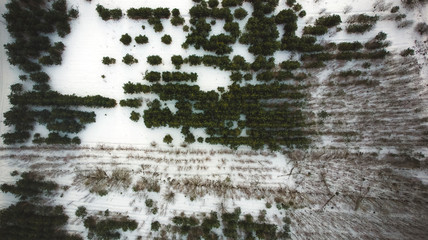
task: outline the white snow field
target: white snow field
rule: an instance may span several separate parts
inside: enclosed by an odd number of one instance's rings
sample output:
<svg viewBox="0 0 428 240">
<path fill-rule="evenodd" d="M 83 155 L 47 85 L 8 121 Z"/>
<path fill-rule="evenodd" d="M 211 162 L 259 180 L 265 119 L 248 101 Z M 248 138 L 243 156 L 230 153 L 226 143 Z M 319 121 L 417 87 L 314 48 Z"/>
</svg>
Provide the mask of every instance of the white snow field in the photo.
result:
<svg viewBox="0 0 428 240">
<path fill-rule="evenodd" d="M 427 35 L 422 36 L 413 29 L 418 22 L 428 22 L 428 4 L 407 9 L 397 0 L 374 1 L 370 0 L 297 0 L 308 14 L 299 20 L 297 35 L 301 35 L 303 27 L 314 23 L 319 16 L 336 13 L 342 17 L 341 32 L 333 28 L 324 37 L 318 37 L 318 42 L 366 42 L 383 30 L 391 44 L 386 49 L 392 53 L 386 59 L 374 61 L 364 77 L 379 81 L 376 87 L 360 84 L 349 84 L 336 76 L 339 71 L 361 69 L 362 61 L 331 61 L 325 69 L 307 70 L 310 96 L 304 110 L 309 119 L 318 123 L 311 127 L 313 142 L 308 150 L 293 150 L 281 152 L 255 151 L 243 146 L 234 151 L 221 146 L 197 142 L 186 147 L 179 146 L 184 140 L 178 129 L 166 128 L 147 129 L 142 120 L 134 122 L 129 119 L 131 109 L 118 106 L 112 109 L 96 109 L 96 123 L 89 124 L 79 135 L 83 143 L 80 147 L 39 146 L 28 143 L 23 147 L 0 145 L 0 184 L 13 182 L 19 178 L 10 176 L 11 171 L 38 171 L 68 189 L 50 198 L 47 202 L 64 205 L 70 219 L 66 229 L 86 237 L 87 233 L 82 220 L 74 215 L 78 206 L 85 206 L 91 215 L 107 209 L 113 214 L 126 215 L 140 223 L 136 231 L 121 233 L 123 239 L 153 239 L 161 233 L 149 230 L 153 221 L 171 225 L 172 217 L 181 214 L 200 216 L 204 213 L 241 208 L 243 214 L 250 213 L 255 216 L 265 209 L 267 221 L 281 226 L 284 216 L 291 217 L 291 239 L 426 239 L 428 216 L 428 82 Z M 138 96 L 124 94 L 122 87 L 126 82 L 147 83 L 143 78 L 146 71 L 175 71 L 170 59 L 172 55 L 208 54 L 192 47 L 186 50 L 181 47 L 186 35 L 180 27 L 172 26 L 169 20 L 163 20 L 164 31 L 156 33 L 146 21 L 135 21 L 125 16 L 117 21 L 103 21 L 95 10 L 98 3 L 108 8 L 120 8 L 123 12 L 132 7 L 159 7 L 178 8 L 189 26 L 189 10 L 195 2 L 189 0 L 119 0 L 74 0 L 67 3 L 79 10 L 79 17 L 71 22 L 71 33 L 63 39 L 53 36 L 56 41 L 61 41 L 66 45 L 62 65 L 45 68 L 50 77 L 52 89 L 64 94 L 97 95 L 113 98 L 117 101 Z M 131 185 L 107 187 L 109 193 L 103 197 L 92 192 L 80 179 L 99 168 L 109 175 L 116 169 L 130 170 Z M 202 66 L 195 67 L 184 64 L 180 71 L 198 73 L 198 84 L 202 90 L 212 90 L 230 85 L 229 72 Z M 1 48 L 1 107 L 2 114 L 10 108 L 7 97 L 10 85 L 18 82 L 19 69 L 8 64 L 4 48 Z M 347 17 L 361 13 L 381 17 L 372 30 L 365 34 L 348 34 L 345 30 Z M 132 188 L 142 177 L 153 179 L 160 184 L 160 192 L 134 192 Z M 396 20 L 389 20 L 391 7 L 398 5 L 409 22 L 409 27 L 399 28 Z M 126 32 L 133 38 L 138 35 L 148 35 L 149 44 L 139 45 L 134 41 L 127 47 L 118 40 Z M 231 56 L 242 55 L 251 63 L 254 59 L 245 45 L 235 44 Z M 300 59 L 300 55 L 277 51 L 274 56 L 277 64 L 288 59 Z M 0 192 L 0 210 L 17 201 L 12 195 Z M 160 55 L 164 63 L 154 67 L 145 62 L 148 55 Z M 11 41 L 1 18 L 0 25 L 1 45 Z M 145 199 L 153 199 L 160 210 L 153 215 L 145 205 Z M 122 59 L 128 52 L 140 61 L 130 66 L 122 63 Z M 287 210 L 277 209 L 275 201 L 277 197 L 293 205 Z M 172 45 L 165 45 L 159 40 L 165 33 L 173 36 Z M 103 56 L 115 57 L 117 63 L 109 66 L 101 63 Z M 402 57 L 398 54 L 407 47 L 415 50 L 415 56 Z M 155 95 L 145 95 L 142 107 L 134 111 L 142 112 L 147 108 L 147 100 L 155 99 Z M 166 134 L 171 134 L 174 140 L 170 146 L 161 141 Z M 171 191 L 175 193 L 174 201 L 167 201 L 164 195 Z M 218 21 L 211 34 L 221 31 L 222 21 Z M 287 7 L 284 0 L 280 0 L 276 13 Z M 1 114 L 0 134 L 7 132 Z M 317 114 L 324 110 L 330 115 L 322 120 Z M 36 126 L 35 132 L 46 133 L 44 126 Z M 246 2 L 242 6 L 251 13 L 252 5 Z M 205 136 L 203 130 L 197 129 L 194 135 Z M 239 23 L 242 31 L 248 16 Z M 0 7 L 1 15 L 6 11 L 3 2 Z M 272 208 L 266 208 L 266 203 L 272 203 Z"/>
</svg>

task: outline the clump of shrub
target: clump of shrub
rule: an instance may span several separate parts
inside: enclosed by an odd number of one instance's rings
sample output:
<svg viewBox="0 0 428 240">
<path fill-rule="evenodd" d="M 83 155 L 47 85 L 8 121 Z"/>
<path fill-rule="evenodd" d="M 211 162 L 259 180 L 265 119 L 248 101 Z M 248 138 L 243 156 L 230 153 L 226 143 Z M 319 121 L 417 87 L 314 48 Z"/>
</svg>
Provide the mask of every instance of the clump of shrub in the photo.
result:
<svg viewBox="0 0 428 240">
<path fill-rule="evenodd" d="M 107 9 L 101 5 L 98 4 L 96 8 L 96 10 L 101 18 L 105 21 L 112 19 L 115 20 L 119 20 L 122 16 L 123 15 L 121 9 Z"/>
<path fill-rule="evenodd" d="M 398 12 L 400 7 L 399 6 L 395 6 L 391 8 L 391 13 L 395 13 Z"/>
<path fill-rule="evenodd" d="M 141 114 L 134 111 L 132 111 L 130 115 L 130 119 L 135 122 L 139 121 L 139 120 L 141 116 Z"/>
<path fill-rule="evenodd" d="M 163 26 L 161 20 L 162 19 L 167 19 L 170 17 L 171 13 L 168 8 L 159 8 L 153 9 L 145 7 L 143 8 L 132 8 L 127 10 L 127 14 L 129 18 L 137 20 L 142 19 L 148 20 L 148 23 L 153 26 L 155 32 L 159 32 L 163 30 Z"/>
<path fill-rule="evenodd" d="M 315 25 L 317 26 L 305 26 L 303 30 L 304 35 L 305 34 L 316 35 L 323 35 L 327 33 L 328 29 L 327 27 L 319 25 Z"/>
<path fill-rule="evenodd" d="M 128 54 L 127 54 L 123 57 L 122 62 L 128 65 L 132 65 L 133 64 L 138 63 L 138 59 L 134 58 L 132 55 Z"/>
<path fill-rule="evenodd" d="M 109 218 L 100 220 L 100 219 L 94 216 L 89 216 L 84 220 L 84 225 L 89 231 L 88 235 L 88 239 L 93 239 L 95 236 L 95 239 L 119 239 L 121 235 L 117 230 L 121 229 L 124 231 L 134 231 L 138 227 L 138 223 L 134 220 L 130 219 L 127 217 L 113 218 Z"/>
<path fill-rule="evenodd" d="M 156 82 L 160 81 L 161 77 L 161 73 L 160 72 L 150 71 L 152 72 L 147 72 L 144 77 L 144 79 L 145 79 L 150 82 Z"/>
<path fill-rule="evenodd" d="M 172 40 L 172 37 L 170 35 L 166 34 L 163 36 L 162 35 L 161 41 L 166 44 L 169 44 L 167 45 L 171 44 Z"/>
<path fill-rule="evenodd" d="M 276 40 L 279 36 L 279 32 L 275 23 L 276 18 L 259 17 L 251 16 L 245 26 L 246 32 L 243 33 L 239 39 L 240 44 L 246 44 L 250 45 L 248 49 L 249 52 L 255 55 L 272 55 L 275 51 L 279 49 L 280 45 Z M 298 17 L 294 15 L 296 18 Z"/>
<path fill-rule="evenodd" d="M 179 82 L 188 82 L 186 81 L 196 82 L 198 77 L 199 76 L 195 73 L 180 72 L 176 71 L 177 72 L 162 72 L 162 80 L 166 82 L 170 82 L 174 81 Z"/>
<path fill-rule="evenodd" d="M 426 3 L 426 0 L 402 0 L 401 2 L 407 7 L 411 9 L 417 4 L 415 3 L 419 3 L 418 2 L 422 4 Z"/>
<path fill-rule="evenodd" d="M 171 191 L 170 191 L 166 193 L 165 192 L 164 197 L 165 201 L 170 202 L 174 202 L 175 198 L 175 193 Z"/>
<path fill-rule="evenodd" d="M 369 62 L 364 62 L 362 65 L 363 68 L 367 69 L 371 67 L 371 63 Z"/>
<path fill-rule="evenodd" d="M 243 0 L 222 0 L 222 6 L 225 8 L 230 7 L 234 7 L 242 5 L 242 3 L 245 1 Z"/>
<path fill-rule="evenodd" d="M 296 12 L 300 12 L 298 11 L 302 10 L 302 5 L 297 3 L 297 5 L 296 3 L 293 7 L 293 10 Z"/>
<path fill-rule="evenodd" d="M 130 35 L 129 34 L 125 34 L 121 36 L 120 41 L 125 45 L 129 45 L 132 41 L 132 39 Z"/>
<path fill-rule="evenodd" d="M 30 74 L 30 79 L 35 82 L 38 83 L 47 83 L 50 79 L 49 75 L 44 72 L 35 72 Z"/>
<path fill-rule="evenodd" d="M 21 179 L 17 181 L 15 185 L 3 184 L 0 186 L 1 191 L 6 193 L 8 192 L 20 197 L 21 200 L 26 200 L 26 199 L 35 197 L 43 193 L 50 193 L 57 189 L 58 189 L 58 185 L 54 182 L 50 181 L 45 181 L 43 176 L 35 172 L 25 172 L 21 174 Z"/>
<path fill-rule="evenodd" d="M 149 40 L 147 36 L 140 35 L 135 37 L 135 42 L 139 44 L 144 44 L 148 43 Z"/>
<path fill-rule="evenodd" d="M 79 206 L 76 211 L 75 214 L 77 217 L 81 217 L 84 218 L 87 214 L 86 208 L 83 206 Z"/>
<path fill-rule="evenodd" d="M 328 28 L 330 28 L 339 25 L 342 21 L 340 16 L 338 15 L 331 15 L 329 16 L 325 16 L 321 17 L 316 20 L 315 25 L 320 26 L 324 26 Z"/>
<path fill-rule="evenodd" d="M 183 58 L 179 55 L 174 55 L 171 57 L 171 61 L 173 65 L 174 65 L 177 70 L 181 68 L 181 66 L 184 62 Z"/>
<path fill-rule="evenodd" d="M 287 6 L 292 7 L 296 2 L 296 0 L 287 0 L 286 3 Z"/>
<path fill-rule="evenodd" d="M 156 55 L 151 55 L 153 56 L 148 56 L 147 58 L 147 62 L 151 65 L 158 65 L 162 63 L 162 58 L 160 56 Z"/>
<path fill-rule="evenodd" d="M 280 65 L 281 68 L 285 70 L 293 70 L 297 69 L 301 66 L 300 62 L 296 61 L 286 60 L 288 61 L 283 61 Z"/>
<path fill-rule="evenodd" d="M 337 46 L 338 50 L 341 51 L 357 51 L 364 47 L 363 46 L 360 42 L 356 41 L 354 42 L 347 42 L 339 43 Z"/>
<path fill-rule="evenodd" d="M 349 33 L 359 33 L 361 34 L 371 30 L 376 22 L 378 21 L 379 17 L 377 16 L 371 16 L 364 14 L 360 14 L 358 15 L 354 15 L 349 18 L 348 18 L 347 22 L 351 24 L 346 27 L 346 31 Z"/>
<path fill-rule="evenodd" d="M 90 191 L 98 194 L 102 196 L 108 193 L 107 189 L 117 188 L 121 188 L 125 189 L 132 183 L 131 171 L 127 169 L 123 168 L 117 168 L 113 169 L 111 173 L 109 174 L 101 168 L 97 168 L 87 173 L 79 173 L 75 178 L 75 182 L 80 183 L 88 187 Z"/>
<path fill-rule="evenodd" d="M 133 186 L 133 190 L 136 192 L 146 190 L 150 192 L 160 192 L 160 188 L 159 181 L 155 179 L 151 178 L 142 177 L 141 179 L 137 181 L 137 183 Z"/>
<path fill-rule="evenodd" d="M 19 175 L 19 172 L 16 170 L 12 171 L 10 174 L 11 176 L 15 176 Z"/>
<path fill-rule="evenodd" d="M 242 73 L 238 72 L 232 72 L 230 76 L 230 79 L 234 82 L 241 82 L 243 77 Z"/>
<path fill-rule="evenodd" d="M 357 33 L 362 34 L 366 32 L 371 30 L 373 28 L 373 24 L 351 24 L 346 27 L 346 31 L 349 33 Z"/>
<path fill-rule="evenodd" d="M 390 45 L 390 42 L 386 42 L 383 40 L 386 40 L 387 36 L 387 34 L 383 32 L 379 32 L 373 39 L 367 42 L 364 46 L 366 49 L 371 50 L 382 48 L 384 48 Z"/>
<path fill-rule="evenodd" d="M 356 14 L 358 15 L 354 15 L 348 18 L 347 22 L 350 23 L 369 23 L 373 24 L 377 22 L 379 19 L 379 17 L 377 16 L 371 16 L 364 14 Z"/>
<path fill-rule="evenodd" d="M 414 55 L 414 50 L 410 48 L 408 48 L 400 52 L 400 55 L 404 57 L 411 55 Z"/>
<path fill-rule="evenodd" d="M 169 134 L 168 134 L 163 138 L 163 142 L 168 144 L 172 143 L 173 139 L 171 135 Z"/>
<path fill-rule="evenodd" d="M 145 202 L 146 207 L 151 208 L 153 207 L 154 201 L 151 199 L 147 199 Z"/>
<path fill-rule="evenodd" d="M 428 24 L 427 24 L 423 22 L 419 23 L 418 23 L 415 28 L 416 31 L 419 32 L 420 35 L 428 34 Z"/>
<path fill-rule="evenodd" d="M 106 65 L 114 64 L 116 63 L 116 59 L 114 58 L 107 57 L 103 57 L 102 63 Z"/>
<path fill-rule="evenodd" d="M 339 72 L 339 76 L 342 77 L 357 77 L 361 75 L 362 73 L 361 71 L 357 70 L 349 70 L 347 71 L 343 71 Z"/>
<path fill-rule="evenodd" d="M 321 61 L 313 61 L 315 62 L 310 62 L 305 64 L 304 67 L 307 68 L 321 68 L 327 66 Z"/>
<path fill-rule="evenodd" d="M 126 107 L 137 108 L 141 106 L 142 106 L 142 100 L 137 98 L 135 98 L 131 99 L 121 100 L 119 104 L 121 105 L 119 106 Z"/>
<path fill-rule="evenodd" d="M 248 12 L 243 8 L 237 8 L 234 12 L 234 17 L 239 20 L 241 20 L 245 18 L 248 14 Z"/>
<path fill-rule="evenodd" d="M 154 231 L 158 231 L 161 225 L 160 224 L 158 221 L 155 221 L 151 223 L 151 230 Z"/>
<path fill-rule="evenodd" d="M 170 21 L 172 25 L 176 26 L 183 25 L 185 21 L 183 17 L 181 17 L 179 9 L 176 9 L 176 8 L 172 10 L 172 14 L 173 16 Z"/>
</svg>

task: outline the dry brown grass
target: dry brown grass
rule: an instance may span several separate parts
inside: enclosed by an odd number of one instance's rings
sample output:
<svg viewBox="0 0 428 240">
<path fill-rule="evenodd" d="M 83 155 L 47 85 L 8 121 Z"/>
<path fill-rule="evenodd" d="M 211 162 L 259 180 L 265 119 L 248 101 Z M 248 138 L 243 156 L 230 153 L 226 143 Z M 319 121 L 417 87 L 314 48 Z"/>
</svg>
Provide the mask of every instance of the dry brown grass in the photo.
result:
<svg viewBox="0 0 428 240">
<path fill-rule="evenodd" d="M 131 172 L 130 170 L 123 168 L 114 168 L 109 175 L 106 171 L 99 167 L 95 169 L 84 173 L 78 173 L 74 180 L 75 183 L 86 186 L 92 192 L 100 193 L 101 192 L 105 192 L 109 190 L 120 189 L 124 189 L 128 188 L 132 181 Z"/>
</svg>

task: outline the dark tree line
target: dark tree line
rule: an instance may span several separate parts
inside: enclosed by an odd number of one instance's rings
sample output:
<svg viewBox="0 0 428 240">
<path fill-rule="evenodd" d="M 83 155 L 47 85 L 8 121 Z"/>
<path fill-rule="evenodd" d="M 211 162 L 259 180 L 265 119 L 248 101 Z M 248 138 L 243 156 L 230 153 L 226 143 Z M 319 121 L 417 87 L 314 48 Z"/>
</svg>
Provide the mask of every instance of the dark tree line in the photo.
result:
<svg viewBox="0 0 428 240">
<path fill-rule="evenodd" d="M 1 191 L 11 193 L 22 199 L 18 202 L 0 211 L 0 233 L 2 239 L 13 240 L 53 239 L 78 240 L 83 239 L 78 235 L 72 235 L 63 230 L 63 226 L 67 223 L 68 217 L 65 213 L 63 206 L 51 206 L 38 203 L 37 199 L 47 194 L 54 192 L 58 189 L 58 185 L 51 181 L 45 181 L 43 176 L 33 172 L 25 172 L 21 174 L 21 179 L 17 181 L 14 185 L 5 184 L 1 185 Z"/>
<path fill-rule="evenodd" d="M 138 224 L 135 220 L 130 219 L 127 217 L 122 217 L 118 219 L 112 218 L 100 219 L 94 216 L 88 216 L 84 221 L 84 226 L 89 230 L 88 237 L 90 239 L 94 238 L 99 239 L 119 239 L 121 235 L 117 230 L 122 229 L 120 230 L 127 231 L 132 231 L 137 228 Z"/>
<path fill-rule="evenodd" d="M 143 116 L 145 124 L 148 128 L 167 126 L 175 128 L 183 127 L 182 132 L 185 136 L 186 141 L 190 143 L 195 141 L 195 136 L 189 131 L 189 127 L 200 128 L 206 128 L 206 133 L 210 136 L 205 141 L 212 144 L 221 144 L 233 147 L 241 145 L 248 145 L 256 149 L 262 148 L 266 144 L 272 149 L 276 149 L 280 146 L 297 146 L 302 147 L 307 145 L 309 141 L 301 130 L 306 126 L 305 120 L 300 110 L 294 110 L 299 107 L 298 102 L 306 96 L 299 92 L 300 87 L 275 82 L 271 84 L 249 85 L 242 87 L 234 84 L 229 87 L 229 91 L 219 94 L 213 91 L 207 92 L 200 91 L 199 87 L 180 84 L 154 84 L 150 86 L 144 86 L 146 92 L 156 93 L 162 101 L 174 100 L 178 101 L 175 106 L 178 110 L 174 114 L 168 107 L 162 107 L 160 100 L 155 100 L 148 105 L 149 109 L 145 110 Z M 260 99 L 287 99 L 292 102 L 285 108 L 265 108 Z M 240 136 L 243 128 L 247 129 L 247 137 Z M 232 121 L 238 121 L 238 128 L 232 127 Z M 284 72 L 283 78 L 292 77 L 290 73 Z M 246 120 L 240 120 L 241 114 L 246 115 Z M 276 74 L 272 78 L 279 78 Z M 199 113 L 193 112 L 200 109 Z"/>
<path fill-rule="evenodd" d="M 142 100 L 137 98 L 132 98 L 134 99 L 129 99 L 121 100 L 120 102 L 120 106 L 125 107 L 137 108 L 141 106 L 142 106 Z"/>
<path fill-rule="evenodd" d="M 51 144 L 60 145 L 64 145 L 77 144 L 77 145 L 81 143 L 81 140 L 77 137 L 70 137 L 67 135 L 62 135 L 57 132 L 50 132 L 46 138 L 45 137 L 41 137 L 38 133 L 35 134 L 33 139 L 33 143 L 38 144 L 48 144 L 53 145 Z"/>
<path fill-rule="evenodd" d="M 196 82 L 198 77 L 199 76 L 195 73 L 179 72 L 161 72 L 163 73 L 157 72 L 152 71 L 147 73 L 146 74 L 144 78 L 150 82 L 158 82 L 162 79 L 165 82 Z"/>
<path fill-rule="evenodd" d="M 123 17 L 122 16 L 123 14 L 121 9 L 108 9 L 99 4 L 98 4 L 96 8 L 96 10 L 101 18 L 105 21 L 113 19 L 114 20 L 118 20 Z"/>
<path fill-rule="evenodd" d="M 148 20 L 148 24 L 153 25 L 154 31 L 159 32 L 163 30 L 163 26 L 161 20 L 162 19 L 169 19 L 171 14 L 170 10 L 167 8 L 157 8 L 155 9 L 144 7 L 140 8 L 132 8 L 127 10 L 127 14 L 129 18 L 136 20 Z M 175 17 L 174 23 L 175 21 L 178 25 L 181 20 L 182 19 L 176 20 L 180 17 L 173 16 Z"/>
<path fill-rule="evenodd" d="M 202 237 L 205 239 L 219 239 L 218 231 L 222 235 L 230 239 L 286 239 L 290 237 L 290 231 L 289 226 L 290 222 L 288 218 L 283 218 L 284 224 L 280 230 L 278 225 L 266 223 L 266 220 L 261 213 L 256 220 L 250 213 L 243 216 L 242 217 L 240 208 L 236 208 L 233 212 L 224 212 L 220 214 L 220 219 L 218 212 L 212 212 L 208 214 L 204 214 L 203 218 L 199 219 L 193 216 L 187 216 L 183 213 L 172 218 L 172 222 L 178 230 L 178 232 L 181 236 L 185 236 L 189 239 L 198 239 Z"/>
<path fill-rule="evenodd" d="M 99 108 L 97 107 L 111 108 L 116 106 L 116 100 L 112 99 L 100 96 L 101 95 L 89 96 L 81 97 L 73 95 L 64 95 L 54 91 L 49 91 L 45 92 L 24 92 L 20 94 L 14 94 L 9 96 L 10 102 L 14 105 L 22 105 L 45 106 L 83 106 L 92 107 Z"/>
<path fill-rule="evenodd" d="M 347 33 L 354 33 L 361 34 L 367 31 L 369 31 L 373 28 L 375 23 L 378 21 L 379 17 L 377 16 L 371 16 L 364 14 L 358 14 L 360 15 L 355 15 L 350 17 L 347 22 L 350 23 L 346 28 Z"/>
</svg>

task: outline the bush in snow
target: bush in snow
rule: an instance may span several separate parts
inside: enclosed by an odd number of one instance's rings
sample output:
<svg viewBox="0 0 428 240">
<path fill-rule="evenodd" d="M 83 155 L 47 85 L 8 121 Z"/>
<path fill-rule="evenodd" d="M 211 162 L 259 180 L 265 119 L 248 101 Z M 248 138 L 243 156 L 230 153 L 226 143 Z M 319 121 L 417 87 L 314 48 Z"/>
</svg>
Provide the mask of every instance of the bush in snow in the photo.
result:
<svg viewBox="0 0 428 240">
<path fill-rule="evenodd" d="M 179 55 L 174 55 L 171 57 L 171 61 L 173 65 L 174 65 L 176 69 L 180 69 L 182 64 L 184 63 L 184 62 L 183 58 Z"/>
<path fill-rule="evenodd" d="M 103 57 L 102 63 L 106 65 L 114 64 L 116 63 L 116 59 L 114 58 L 107 57 Z"/>
<path fill-rule="evenodd" d="M 135 64 L 133 63 L 138 63 L 138 59 L 134 58 L 132 55 L 128 54 L 126 54 L 123 58 L 122 62 L 123 62 L 128 65 Z"/>
<path fill-rule="evenodd" d="M 125 34 L 121 36 L 120 41 L 125 45 L 129 45 L 132 41 L 132 39 L 130 35 L 129 34 Z"/>
<path fill-rule="evenodd" d="M 122 229 L 120 230 L 126 231 L 131 230 L 129 231 L 134 231 L 138 227 L 138 223 L 134 220 L 128 218 L 130 217 L 122 217 L 117 219 L 115 218 L 109 218 L 101 220 L 94 216 L 89 216 L 84 220 L 84 225 L 89 231 L 88 235 L 88 239 L 93 239 L 95 236 L 95 239 L 119 239 L 121 235 L 117 230 Z"/>
<path fill-rule="evenodd" d="M 83 206 L 79 206 L 75 213 L 75 214 L 77 217 L 81 217 L 84 218 L 87 214 L 86 208 Z"/>
<path fill-rule="evenodd" d="M 162 63 L 162 59 L 161 57 L 156 55 L 151 55 L 153 56 L 148 56 L 147 58 L 147 62 L 151 65 L 158 65 Z"/>
<path fill-rule="evenodd" d="M 287 0 L 286 2 L 287 6 L 292 7 L 296 2 L 296 0 Z"/>
<path fill-rule="evenodd" d="M 349 33 L 358 33 L 362 34 L 367 31 L 370 31 L 373 27 L 373 25 L 371 24 L 351 24 L 346 27 L 346 31 Z"/>
<path fill-rule="evenodd" d="M 395 13 L 399 11 L 399 6 L 395 6 L 391 8 L 391 13 Z"/>
<path fill-rule="evenodd" d="M 156 222 L 152 222 L 151 225 L 151 230 L 154 231 L 158 231 L 161 225 L 160 224 L 158 221 L 154 221 Z"/>
<path fill-rule="evenodd" d="M 142 106 L 142 100 L 137 98 L 133 98 L 135 99 L 131 99 L 121 100 L 120 102 L 120 106 L 125 107 L 137 108 L 141 106 Z"/>
<path fill-rule="evenodd" d="M 401 51 L 400 55 L 404 57 L 406 56 L 413 55 L 414 55 L 414 50 L 410 48 L 409 48 L 407 49 L 406 49 L 402 51 Z"/>
<path fill-rule="evenodd" d="M 303 30 L 304 35 L 305 34 L 316 35 L 323 35 L 327 33 L 328 29 L 327 27 L 321 25 L 317 25 L 315 26 L 305 26 Z"/>
<path fill-rule="evenodd" d="M 333 15 L 329 16 L 325 16 L 321 17 L 316 20 L 315 25 L 323 26 L 328 27 L 328 28 L 333 27 L 341 23 L 341 17 L 338 15 Z"/>
<path fill-rule="evenodd" d="M 137 122 L 140 118 L 141 117 L 140 113 L 138 113 L 134 111 L 132 111 L 130 117 L 131 120 L 135 122 Z"/>
<path fill-rule="evenodd" d="M 170 35 L 166 34 L 163 36 L 162 35 L 161 41 L 166 44 L 169 44 L 167 45 L 171 44 L 172 40 L 172 37 Z"/>
<path fill-rule="evenodd" d="M 415 30 L 421 34 L 422 35 L 427 34 L 428 32 L 428 24 L 421 22 L 422 23 L 418 23 L 416 26 Z"/>
<path fill-rule="evenodd" d="M 170 134 L 168 134 L 163 138 L 163 142 L 167 143 L 168 144 L 172 143 L 173 139 Z"/>
<path fill-rule="evenodd" d="M 135 38 L 136 43 L 140 44 L 144 44 L 148 43 L 149 40 L 147 36 L 143 35 L 145 36 L 140 35 L 136 37 Z"/>
<path fill-rule="evenodd" d="M 161 77 L 161 73 L 159 72 L 152 71 L 147 73 L 146 72 L 144 79 L 145 79 L 150 82 L 156 82 L 160 81 Z"/>
</svg>

